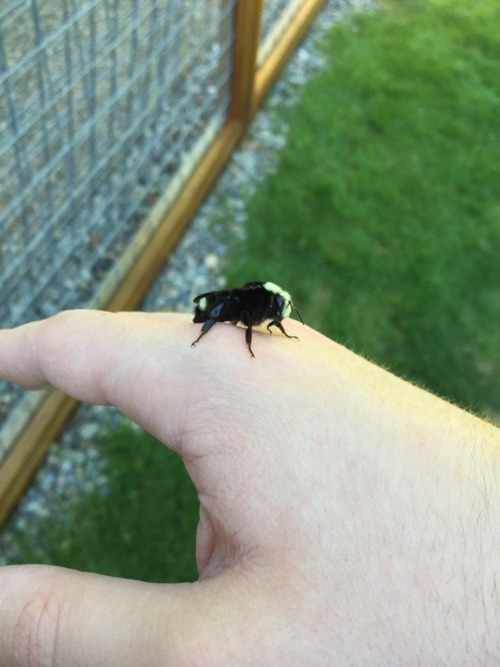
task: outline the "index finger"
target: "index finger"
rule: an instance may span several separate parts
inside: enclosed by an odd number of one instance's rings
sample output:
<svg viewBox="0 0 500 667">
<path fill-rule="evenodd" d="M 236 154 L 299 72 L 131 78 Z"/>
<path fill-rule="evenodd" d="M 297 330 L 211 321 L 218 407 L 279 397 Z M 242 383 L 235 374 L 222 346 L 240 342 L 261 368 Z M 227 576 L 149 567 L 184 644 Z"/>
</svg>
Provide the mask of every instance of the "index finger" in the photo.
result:
<svg viewBox="0 0 500 667">
<path fill-rule="evenodd" d="M 158 409 L 152 389 L 179 376 L 179 366 L 186 368 L 185 357 L 189 352 L 189 315 L 164 314 L 114 313 L 81 310 L 63 312 L 48 319 L 23 325 L 14 329 L 0 331 L 0 378 L 29 389 L 56 388 L 82 401 L 106 405 L 114 405 L 146 428 L 150 428 L 154 410 Z M 163 414 L 171 408 L 173 414 L 178 414 L 182 394 L 180 387 L 168 392 L 168 401 L 163 400 L 161 408 Z"/>
<path fill-rule="evenodd" d="M 30 323 L 10 330 L 0 330 L 0 378 L 31 389 L 52 388 L 58 389 L 79 400 L 105 405 L 113 405 L 151 433 L 177 451 L 184 434 L 194 435 L 195 428 L 202 429 L 205 439 L 212 421 L 220 432 L 218 414 L 226 414 L 234 438 L 247 435 L 244 420 L 235 420 L 234 415 L 241 414 L 243 404 L 253 403 L 253 413 L 258 412 L 260 404 L 268 402 L 259 389 L 279 382 L 285 372 L 294 372 L 293 354 L 306 354 L 301 344 L 292 344 L 282 336 L 255 332 L 255 341 L 259 336 L 258 361 L 250 360 L 242 330 L 229 324 L 220 324 L 210 332 L 210 339 L 192 349 L 191 344 L 199 334 L 199 327 L 192 324 L 190 315 L 169 313 L 113 313 L 98 311 L 83 310 L 64 312 L 42 321 Z M 305 338 L 316 333 L 290 319 L 287 328 Z"/>
</svg>

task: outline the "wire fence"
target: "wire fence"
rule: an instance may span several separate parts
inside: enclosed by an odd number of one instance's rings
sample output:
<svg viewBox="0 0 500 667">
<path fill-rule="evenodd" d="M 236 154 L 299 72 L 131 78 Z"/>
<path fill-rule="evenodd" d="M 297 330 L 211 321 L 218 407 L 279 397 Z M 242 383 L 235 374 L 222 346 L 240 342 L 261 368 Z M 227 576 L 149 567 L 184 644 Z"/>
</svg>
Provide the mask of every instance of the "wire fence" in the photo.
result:
<svg viewBox="0 0 500 667">
<path fill-rule="evenodd" d="M 62 308 L 90 303 L 100 283 L 160 193 L 168 188 L 208 126 L 214 134 L 224 121 L 229 95 L 232 1 L 181 0 L 93 0 L 84 4 L 71 0 L 12 2 L 0 12 L 0 129 L 0 275 L 2 283 L 0 319 L 6 326 L 53 313 Z"/>
<path fill-rule="evenodd" d="M 134 237 L 144 229 L 144 221 L 160 206 L 167 209 L 226 120 L 231 94 L 236 0 L 5 0 L 0 7 L 0 283 L 0 326 L 13 326 L 69 308 L 103 306 L 108 294 L 106 289 Z M 266 56 L 304 0 L 269 0 L 263 4 L 259 63 Z M 0 382 L 0 424 L 10 419 L 23 394 L 12 387 Z M 0 462 L 8 449 L 0 434 Z"/>
</svg>

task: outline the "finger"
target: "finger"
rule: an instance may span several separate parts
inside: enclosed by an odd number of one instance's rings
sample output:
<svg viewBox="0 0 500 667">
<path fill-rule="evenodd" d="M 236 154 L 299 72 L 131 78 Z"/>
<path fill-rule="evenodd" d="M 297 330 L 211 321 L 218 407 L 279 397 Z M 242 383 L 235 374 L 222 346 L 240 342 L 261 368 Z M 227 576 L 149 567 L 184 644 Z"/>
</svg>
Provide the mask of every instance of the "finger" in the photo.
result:
<svg viewBox="0 0 500 667">
<path fill-rule="evenodd" d="M 140 338 L 147 334 L 148 323 L 151 334 L 155 328 L 185 320 L 189 316 L 158 314 L 120 313 L 116 314 L 100 311 L 65 311 L 51 318 L 0 331 L 0 374 L 3 379 L 31 389 L 53 387 L 67 391 L 78 398 L 91 400 L 95 402 L 105 402 L 106 396 L 100 393 L 105 386 L 109 368 L 118 362 L 122 363 L 128 357 L 131 361 L 145 351 Z M 175 345 L 177 331 L 170 331 L 170 337 L 163 326 L 164 341 Z"/>
<path fill-rule="evenodd" d="M 182 593 L 184 586 L 159 586 L 48 567 L 30 566 L 26 567 L 9 567 L 0 569 L 0 663 L 2 667 L 40 665 L 83 667 L 136 667 L 140 665 L 180 664 L 175 619 L 182 614 L 183 602 Z"/>
<path fill-rule="evenodd" d="M 204 509 L 199 532 L 198 564 L 204 576 L 209 577 L 234 560 L 234 551 L 240 548 L 233 536 L 249 544 L 267 534 L 272 540 L 284 524 L 278 502 L 275 513 L 269 513 L 269 503 L 281 495 L 289 495 L 288 485 L 296 478 L 296 460 L 302 456 L 302 443 L 308 441 L 307 426 L 289 419 L 290 409 L 296 414 L 305 403 L 313 421 L 318 410 L 324 410 L 311 395 L 297 392 L 299 375 L 303 388 L 317 363 L 324 367 L 324 359 L 313 364 L 314 348 L 306 349 L 307 327 L 304 331 L 303 347 L 283 337 L 260 334 L 259 364 L 250 361 L 242 330 L 230 325 L 219 325 L 204 349 L 190 347 L 194 337 L 190 316 L 170 314 L 160 317 L 90 311 L 72 311 L 10 331 L 0 331 L 0 376 L 27 386 L 53 386 L 81 400 L 115 406 L 182 456 Z M 269 484 L 269 473 L 282 471 L 280 486 Z M 299 367 L 293 361 L 293 354 L 307 355 L 307 364 Z M 269 447 L 269 442 L 287 443 L 287 457 L 283 456 L 282 447 Z M 274 397 L 270 402 L 263 386 Z M 240 501 L 252 497 L 252 504 Z"/>
<path fill-rule="evenodd" d="M 275 617 L 279 622 L 277 628 L 286 625 L 280 610 L 279 618 L 272 608 L 280 609 L 276 595 L 268 596 L 269 585 L 279 588 L 267 574 L 261 582 L 253 571 L 244 577 L 236 571 L 227 573 L 216 581 L 169 585 L 145 583 L 44 566 L 13 566 L 0 568 L 0 666 L 8 667 L 150 667 L 234 664 L 234 657 L 239 655 L 238 664 L 265 664 L 259 655 L 256 643 L 269 635 L 274 636 L 270 622 Z"/>
<path fill-rule="evenodd" d="M 208 433 L 210 428 L 207 419 L 215 419 L 222 406 L 212 409 L 212 401 L 232 402 L 231 408 L 241 413 L 241 402 L 237 397 L 248 382 L 253 385 L 245 395 L 245 400 L 261 401 L 260 394 L 255 389 L 263 382 L 276 382 L 280 365 L 292 369 L 289 359 L 276 355 L 281 343 L 284 354 L 288 340 L 261 334 L 261 361 L 258 365 L 249 363 L 248 353 L 241 339 L 242 331 L 229 325 L 220 325 L 211 335 L 210 344 L 202 349 L 190 347 L 199 328 L 190 323 L 190 315 L 174 314 L 111 313 L 96 311 L 67 311 L 46 320 L 27 324 L 15 329 L 0 331 L 0 377 L 28 388 L 57 388 L 78 399 L 99 404 L 111 404 L 175 449 L 182 433 L 193 432 L 195 420 Z M 232 428 L 241 423 L 241 436 L 245 435 L 245 423 L 232 421 Z M 274 360 L 274 373 L 266 358 L 266 353 Z"/>
<path fill-rule="evenodd" d="M 176 380 L 182 376 L 181 369 L 188 377 L 186 356 L 190 353 L 189 315 L 168 314 L 156 316 L 127 313 L 115 314 L 97 311 L 68 311 L 45 320 L 24 325 L 15 329 L 0 331 L 0 378 L 33 389 L 54 387 L 78 399 L 98 404 L 112 404 L 150 431 L 154 426 L 155 418 L 161 411 L 164 425 L 178 423 L 179 419 L 165 419 L 168 415 L 177 416 L 182 414 L 183 389 Z M 159 438 L 166 435 L 156 433 Z"/>
</svg>

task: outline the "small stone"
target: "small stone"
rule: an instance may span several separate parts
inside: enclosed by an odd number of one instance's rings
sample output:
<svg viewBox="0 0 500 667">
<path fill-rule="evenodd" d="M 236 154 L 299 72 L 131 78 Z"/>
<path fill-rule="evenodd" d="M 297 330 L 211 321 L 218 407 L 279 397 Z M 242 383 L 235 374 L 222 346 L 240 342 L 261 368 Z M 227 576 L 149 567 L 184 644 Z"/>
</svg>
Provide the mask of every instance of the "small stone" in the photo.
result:
<svg viewBox="0 0 500 667">
<path fill-rule="evenodd" d="M 210 271 L 217 271 L 219 267 L 219 260 L 218 256 L 214 253 L 211 253 L 205 257 L 205 267 Z"/>
<path fill-rule="evenodd" d="M 80 427 L 79 432 L 80 436 L 83 441 L 90 441 L 95 440 L 100 430 L 100 425 L 96 422 L 86 422 Z"/>
</svg>

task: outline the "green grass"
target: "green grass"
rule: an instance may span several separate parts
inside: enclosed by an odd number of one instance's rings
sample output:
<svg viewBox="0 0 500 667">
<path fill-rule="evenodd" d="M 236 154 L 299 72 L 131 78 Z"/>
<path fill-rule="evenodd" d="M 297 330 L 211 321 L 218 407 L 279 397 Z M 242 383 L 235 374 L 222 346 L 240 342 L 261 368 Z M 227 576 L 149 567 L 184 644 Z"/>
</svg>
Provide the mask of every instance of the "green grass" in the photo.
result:
<svg viewBox="0 0 500 667">
<path fill-rule="evenodd" d="M 496 0 L 470 0 L 466 2 L 409 1 L 386 4 L 383 12 L 359 16 L 335 28 L 324 43 L 332 63 L 306 86 L 299 104 L 287 112 L 291 130 L 277 170 L 251 200 L 247 242 L 236 254 L 229 279 L 232 285 L 247 279 L 270 279 L 287 287 L 306 322 L 383 365 L 475 410 L 500 411 L 500 165 L 500 61 L 497 54 L 500 14 Z"/>
<path fill-rule="evenodd" d="M 247 240 L 235 255 L 228 281 L 229 285 L 252 279 L 270 279 L 290 289 L 305 321 L 381 364 L 471 408 L 499 413 L 500 339 L 500 64 L 498 56 L 499 13 L 497 0 L 439 0 L 386 3 L 384 11 L 359 17 L 335 28 L 324 43 L 332 62 L 308 84 L 297 107 L 277 112 L 286 115 L 292 128 L 277 171 L 266 180 L 250 203 Z M 20 535 L 21 561 L 41 561 L 151 581 L 178 581 L 195 579 L 194 536 L 198 510 L 196 497 L 179 459 L 149 437 L 127 428 L 105 439 L 103 446 L 110 477 L 109 495 L 96 494 L 73 508 L 54 508 L 50 519 L 41 523 L 36 547 Z"/>
<path fill-rule="evenodd" d="M 104 436 L 101 443 L 110 485 L 108 494 L 104 495 L 97 491 L 70 507 L 61 507 L 54 501 L 46 519 L 40 520 L 35 540 L 31 531 L 16 530 L 16 542 L 19 554 L 12 562 L 41 562 L 111 575 L 156 582 L 194 581 L 197 576 L 195 560 L 195 531 L 198 518 L 198 503 L 196 493 L 188 477 L 180 457 L 168 450 L 151 436 L 129 426 L 125 426 Z"/>
</svg>

